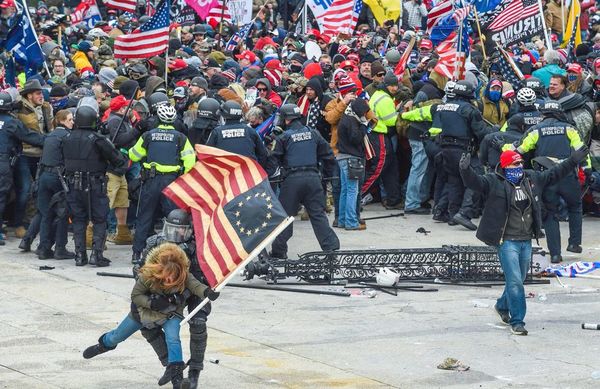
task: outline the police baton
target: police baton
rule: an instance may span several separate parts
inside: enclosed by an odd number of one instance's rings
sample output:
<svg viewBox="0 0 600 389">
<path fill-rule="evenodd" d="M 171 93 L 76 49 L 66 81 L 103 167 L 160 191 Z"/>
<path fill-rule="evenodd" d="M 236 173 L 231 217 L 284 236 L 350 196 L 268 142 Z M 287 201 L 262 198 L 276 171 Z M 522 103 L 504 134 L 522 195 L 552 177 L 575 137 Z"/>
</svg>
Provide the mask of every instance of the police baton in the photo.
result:
<svg viewBox="0 0 600 389">
<path fill-rule="evenodd" d="M 114 142 L 124 122 L 128 115 L 134 101 L 134 98 L 137 94 L 140 89 L 138 85 L 133 93 L 126 110 L 114 134 L 110 140 L 114 145 Z"/>
</svg>

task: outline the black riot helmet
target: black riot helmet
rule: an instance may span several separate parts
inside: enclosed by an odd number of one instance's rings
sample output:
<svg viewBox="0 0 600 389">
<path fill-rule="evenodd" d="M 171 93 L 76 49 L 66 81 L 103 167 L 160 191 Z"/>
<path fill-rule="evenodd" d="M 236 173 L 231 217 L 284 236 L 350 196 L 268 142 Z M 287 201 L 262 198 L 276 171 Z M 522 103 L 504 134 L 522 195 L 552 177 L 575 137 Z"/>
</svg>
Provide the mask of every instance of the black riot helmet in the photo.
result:
<svg viewBox="0 0 600 389">
<path fill-rule="evenodd" d="M 169 213 L 164 223 L 163 230 L 163 234 L 166 240 L 175 243 L 183 243 L 189 241 L 192 235 L 191 215 L 182 209 L 175 209 Z"/>
<path fill-rule="evenodd" d="M 230 100 L 223 103 L 220 108 L 220 112 L 223 119 L 227 121 L 234 120 L 241 120 L 243 112 L 241 105 L 234 101 Z"/>
<path fill-rule="evenodd" d="M 74 128 L 82 130 L 84 129 L 89 130 L 94 130 L 97 128 L 98 120 L 98 114 L 92 107 L 88 106 L 80 106 L 75 113 L 74 124 Z"/>
<path fill-rule="evenodd" d="M 286 120 L 291 120 L 299 118 L 302 116 L 301 113 L 300 108 L 295 104 L 285 104 L 281 106 L 280 111 L 281 119 Z"/>
<path fill-rule="evenodd" d="M 147 98 L 148 105 L 151 113 L 156 113 L 157 107 L 164 104 L 168 104 L 169 100 L 166 94 L 162 92 L 156 92 L 152 94 Z"/>
<path fill-rule="evenodd" d="M 0 94 L 0 112 L 8 112 L 12 110 L 13 108 L 13 100 L 11 95 L 7 93 L 3 92 L 1 93 Z"/>
<path fill-rule="evenodd" d="M 197 116 L 202 118 L 218 120 L 220 105 L 218 101 L 213 98 L 205 98 L 198 103 L 198 108 Z"/>
<path fill-rule="evenodd" d="M 454 94 L 457 96 L 465 98 L 473 98 L 474 96 L 474 90 L 473 86 L 470 82 L 463 80 L 459 80 L 461 81 L 457 81 L 454 87 Z"/>
</svg>

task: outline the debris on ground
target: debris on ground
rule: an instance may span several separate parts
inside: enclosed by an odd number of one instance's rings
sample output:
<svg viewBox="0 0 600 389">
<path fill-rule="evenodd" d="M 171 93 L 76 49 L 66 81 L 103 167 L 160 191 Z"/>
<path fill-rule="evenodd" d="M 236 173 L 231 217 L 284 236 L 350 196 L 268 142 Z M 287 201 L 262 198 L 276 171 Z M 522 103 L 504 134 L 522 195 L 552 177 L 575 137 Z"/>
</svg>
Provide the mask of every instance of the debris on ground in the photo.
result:
<svg viewBox="0 0 600 389">
<path fill-rule="evenodd" d="M 426 235 L 432 231 L 429 231 L 424 228 L 424 227 L 420 227 L 415 231 L 418 233 L 422 233 Z"/>
<path fill-rule="evenodd" d="M 52 270 L 56 268 L 51 266 L 47 266 L 43 265 L 45 266 L 39 266 L 39 270 Z"/>
<path fill-rule="evenodd" d="M 469 366 L 462 363 L 458 360 L 454 358 L 448 357 L 442 363 L 437 366 L 438 369 L 445 370 L 466 371 L 470 369 L 470 367 Z"/>
</svg>

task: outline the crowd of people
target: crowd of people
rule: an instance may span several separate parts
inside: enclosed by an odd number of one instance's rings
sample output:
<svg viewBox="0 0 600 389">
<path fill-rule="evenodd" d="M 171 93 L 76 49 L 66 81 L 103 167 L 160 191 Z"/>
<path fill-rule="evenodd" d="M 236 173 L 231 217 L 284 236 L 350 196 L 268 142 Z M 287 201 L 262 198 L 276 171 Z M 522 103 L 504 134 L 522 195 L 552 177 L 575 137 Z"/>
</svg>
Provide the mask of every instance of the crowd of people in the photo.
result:
<svg viewBox="0 0 600 389">
<path fill-rule="evenodd" d="M 518 83 L 507 80 L 499 53 L 486 53 L 476 32 L 472 33 L 463 79 L 453 81 L 435 69 L 441 59 L 425 29 L 431 2 L 404 1 L 402 19 L 377 25 L 368 7 L 363 7 L 353 34 L 322 34 L 311 16 L 305 31 L 297 8 L 271 0 L 255 0 L 253 29 L 231 51 L 225 48 L 237 26 L 213 20 L 184 26 L 172 24 L 165 54 L 143 59 L 114 59 L 114 38 L 130 33 L 150 19 L 141 3 L 138 15 L 107 9 L 99 3 L 102 19 L 92 27 L 68 22 L 75 5 L 60 1 L 39 2 L 31 16 L 47 65 L 27 74 L 19 64 L 12 70 L 11 52 L 0 54 L 0 214 L 12 229 L 22 251 L 29 252 L 38 234 L 40 243 L 34 251 L 40 259 L 74 259 L 76 265 L 108 266 L 111 261 L 104 256 L 107 241 L 120 245 L 132 245 L 132 263 L 140 265 L 147 238 L 154 234 L 156 223 L 176 208 L 161 191 L 195 164 L 194 144 L 213 146 L 256 159 L 269 175 L 287 214 L 296 215 L 303 205 L 323 251 L 341 248 L 334 228 L 358 232 L 367 228 L 360 211 L 367 204 L 378 201 L 387 209 L 402 209 L 406 215 L 430 215 L 436 222 L 478 230 L 473 221 L 484 215 L 477 236 L 487 244 L 498 246 L 511 241 L 522 242 L 541 237 L 543 228 L 553 264 L 562 261 L 559 222 L 569 220 L 569 252 L 581 253 L 582 213 L 600 214 L 600 171 L 600 61 L 600 16 L 593 5 L 584 4 L 580 21 L 585 40 L 570 53 L 559 46 L 564 32 L 559 0 L 543 4 L 553 47 L 548 47 L 542 35 L 506 49 L 524 76 Z M 0 5 L 0 34 L 5 38 L 18 16 L 15 0 L 4 0 Z M 287 258 L 291 226 L 273 242 L 271 257 Z M 510 307 L 510 324 L 519 331 L 525 313 Z M 75 253 L 66 249 L 69 228 L 73 231 Z M 508 296 L 496 306 L 504 315 L 509 309 Z M 515 283 L 522 286 L 521 273 L 515 269 Z M 335 215 L 331 226 L 325 212 Z M 508 206 L 489 206 L 491 200 Z M 523 248 L 520 257 L 531 256 Z"/>
</svg>

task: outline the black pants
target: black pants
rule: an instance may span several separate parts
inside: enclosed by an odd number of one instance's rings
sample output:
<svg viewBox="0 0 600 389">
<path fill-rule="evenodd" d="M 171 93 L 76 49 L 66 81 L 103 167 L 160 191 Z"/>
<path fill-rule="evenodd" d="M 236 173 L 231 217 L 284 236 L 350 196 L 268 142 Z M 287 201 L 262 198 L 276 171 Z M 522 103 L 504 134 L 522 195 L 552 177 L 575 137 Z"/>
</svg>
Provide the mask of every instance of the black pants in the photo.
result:
<svg viewBox="0 0 600 389">
<path fill-rule="evenodd" d="M 284 209 L 289 216 L 294 216 L 297 212 L 300 204 L 304 205 L 309 217 L 312 227 L 320 246 L 323 251 L 337 250 L 340 246 L 338 237 L 330 226 L 325 209 L 325 199 L 319 174 L 310 172 L 298 172 L 290 175 L 281 183 L 279 199 Z M 272 248 L 273 253 L 279 255 L 287 254 L 287 241 L 293 236 L 293 224 L 291 224 L 277 237 L 273 243 Z"/>
<path fill-rule="evenodd" d="M 87 179 L 82 180 L 82 189 L 76 189 L 72 178 L 68 179 L 69 192 L 67 194 L 67 201 L 70 209 L 73 226 L 73 234 L 76 252 L 85 252 L 86 248 L 85 233 L 89 221 L 93 222 L 93 250 L 103 251 L 104 245 L 106 238 L 106 223 L 109 210 L 109 203 L 106 191 L 105 176 L 100 176 L 89 178 L 89 185 Z"/>
<path fill-rule="evenodd" d="M 446 186 L 448 197 L 448 213 L 450 217 L 452 217 L 459 212 L 462 204 L 465 187 L 460 174 L 459 162 L 463 153 L 465 153 L 466 149 L 455 147 L 442 147 L 442 158 L 447 179 Z"/>
<path fill-rule="evenodd" d="M 0 223 L 4 220 L 3 216 L 9 194 L 13 184 L 13 174 L 8 159 L 0 156 Z"/>
<path fill-rule="evenodd" d="M 68 224 L 65 218 L 56 220 L 55 214 L 54 210 L 50 208 L 51 199 L 53 195 L 63 190 L 59 177 L 56 173 L 44 172 L 39 177 L 37 204 L 39 217 L 40 248 L 45 249 L 51 249 L 52 245 L 56 242 L 56 248 L 63 248 L 66 246 L 68 233 Z M 34 224 L 33 220 L 28 231 L 28 235 L 30 230 Z"/>
<path fill-rule="evenodd" d="M 393 149 L 392 141 L 390 136 L 384 134 L 371 132 L 368 136 L 375 153 L 374 157 L 368 161 L 365 181 L 361 188 L 361 194 L 364 196 L 380 177 L 387 196 L 387 203 L 392 206 L 398 204 L 401 200 L 400 181 L 400 177 L 397 156 Z"/>
</svg>

